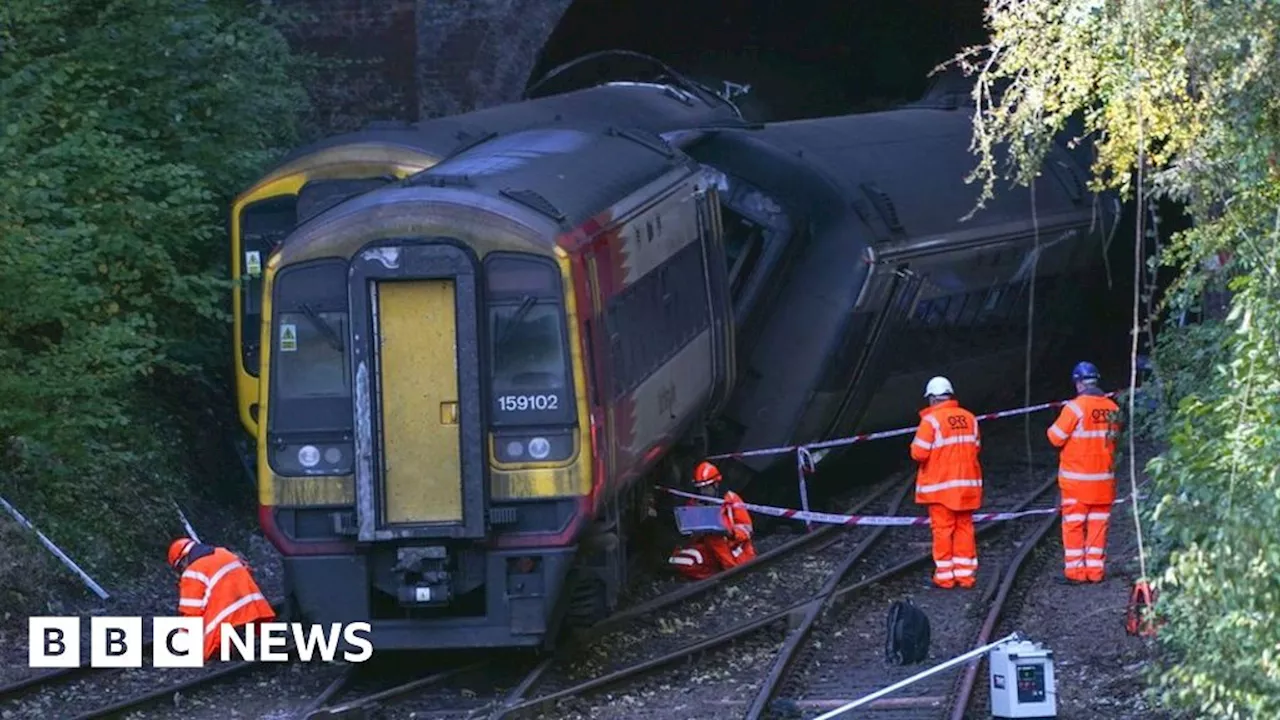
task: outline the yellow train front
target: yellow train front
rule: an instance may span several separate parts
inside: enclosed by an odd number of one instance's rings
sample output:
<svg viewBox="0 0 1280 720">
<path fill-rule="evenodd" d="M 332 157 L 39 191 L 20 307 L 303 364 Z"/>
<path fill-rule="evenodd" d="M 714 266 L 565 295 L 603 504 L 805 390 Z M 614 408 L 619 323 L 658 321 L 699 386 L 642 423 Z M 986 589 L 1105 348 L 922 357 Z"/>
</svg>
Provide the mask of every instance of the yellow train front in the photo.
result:
<svg viewBox="0 0 1280 720">
<path fill-rule="evenodd" d="M 734 383 L 733 330 L 717 193 L 698 165 L 654 135 L 636 130 L 549 128 L 516 132 L 479 145 L 405 181 L 346 201 L 298 227 L 265 264 L 258 466 L 261 525 L 284 557 L 287 588 L 300 615 L 315 622 L 371 621 L 377 650 L 550 645 L 562 621 L 591 622 L 611 610 L 626 579 L 628 539 L 645 512 L 648 491 L 675 446 L 700 432 L 703 419 L 718 413 Z"/>
</svg>

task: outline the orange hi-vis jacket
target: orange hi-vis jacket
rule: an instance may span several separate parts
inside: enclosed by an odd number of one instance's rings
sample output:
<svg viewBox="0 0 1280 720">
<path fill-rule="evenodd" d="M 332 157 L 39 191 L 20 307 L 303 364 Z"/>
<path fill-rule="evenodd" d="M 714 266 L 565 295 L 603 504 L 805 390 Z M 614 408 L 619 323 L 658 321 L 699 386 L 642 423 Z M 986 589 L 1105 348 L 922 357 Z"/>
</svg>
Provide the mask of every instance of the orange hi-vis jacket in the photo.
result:
<svg viewBox="0 0 1280 720">
<path fill-rule="evenodd" d="M 249 570 L 237 555 L 221 547 L 213 547 L 212 551 L 194 558 L 181 575 L 179 586 L 179 614 L 186 616 L 201 616 L 204 620 L 204 648 L 206 661 L 212 659 L 222 644 L 220 628 L 225 622 L 235 627 L 258 621 L 269 621 L 275 618 L 274 611 L 259 589 Z M 201 550 L 199 545 L 191 553 Z"/>
<path fill-rule="evenodd" d="M 1063 498 L 1091 505 L 1111 504 L 1115 499 L 1114 452 L 1119 426 L 1115 419 L 1119 409 L 1117 404 L 1100 392 L 1082 394 L 1065 405 L 1056 421 L 1047 432 L 1050 443 L 1061 449 L 1058 478 Z"/>
<path fill-rule="evenodd" d="M 741 497 L 732 491 L 727 491 L 724 496 L 722 506 L 722 520 L 727 531 L 729 543 L 736 556 L 741 554 L 743 546 L 752 539 L 753 531 L 753 525 L 749 513 Z"/>
<path fill-rule="evenodd" d="M 910 448 L 912 459 L 920 463 L 917 479 L 915 499 L 918 504 L 940 504 L 954 511 L 971 511 L 980 508 L 982 500 L 982 473 L 979 461 L 980 436 L 976 417 L 952 399 L 924 409 L 919 412 L 921 420 Z"/>
</svg>

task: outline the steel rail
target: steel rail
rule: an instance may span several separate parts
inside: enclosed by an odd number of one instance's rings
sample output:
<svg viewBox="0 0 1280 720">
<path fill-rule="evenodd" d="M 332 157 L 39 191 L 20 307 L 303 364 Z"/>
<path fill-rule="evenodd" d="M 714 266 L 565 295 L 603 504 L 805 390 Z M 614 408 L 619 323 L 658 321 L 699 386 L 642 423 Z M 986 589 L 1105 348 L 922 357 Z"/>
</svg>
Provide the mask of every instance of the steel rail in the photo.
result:
<svg viewBox="0 0 1280 720">
<path fill-rule="evenodd" d="M 825 602 L 825 607 L 830 608 L 852 593 L 888 579 L 932 560 L 932 553 L 927 551 L 900 562 L 853 585 L 835 590 Z M 770 703 L 787 678 L 789 667 L 784 667 L 782 673 L 772 672 L 759 691 L 746 717 L 757 718 L 768 708 Z M 1013 506 L 1010 511 L 1015 512 L 1023 510 L 1057 483 L 1056 475 L 1046 481 Z M 999 523 L 977 528 L 975 536 L 988 535 L 997 530 L 1003 529 Z M 798 638 L 793 653 L 798 649 L 803 638 Z M 1051 515 L 1050 520 L 1055 519 L 1057 515 Z"/>
<path fill-rule="evenodd" d="M 853 566 L 884 533 L 889 528 L 878 525 L 849 555 L 830 576 L 816 597 L 817 601 L 811 604 L 805 613 L 799 625 L 792 629 L 776 656 L 770 671 L 748 710 L 747 715 L 748 720 L 757 720 L 766 710 L 777 688 L 789 673 L 799 648 L 805 643 L 818 618 L 830 604 L 840 582 Z M 886 513 L 890 515 L 895 514 L 915 484 L 913 473 L 906 473 L 906 480 Z"/>
<path fill-rule="evenodd" d="M 1010 562 L 975 643 L 979 646 L 986 644 L 994 632 L 996 625 L 1024 561 L 1039 544 L 1058 519 L 1057 514 L 1048 517 L 1041 523 L 1023 540 L 1018 552 Z M 952 707 L 951 720 L 964 720 L 973 691 L 981 662 L 980 658 L 969 662 L 954 694 L 954 703 Z"/>
</svg>

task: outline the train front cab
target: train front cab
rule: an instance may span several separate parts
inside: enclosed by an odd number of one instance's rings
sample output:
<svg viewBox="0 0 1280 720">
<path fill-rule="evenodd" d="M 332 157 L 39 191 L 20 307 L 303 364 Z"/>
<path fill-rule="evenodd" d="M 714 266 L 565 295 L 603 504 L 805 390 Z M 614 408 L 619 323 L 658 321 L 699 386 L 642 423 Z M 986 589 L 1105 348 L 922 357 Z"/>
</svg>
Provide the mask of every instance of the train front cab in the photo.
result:
<svg viewBox="0 0 1280 720">
<path fill-rule="evenodd" d="M 319 623 L 371 621 L 375 650 L 539 645 L 555 633 L 549 625 L 577 549 L 573 542 L 592 483 L 591 444 L 576 318 L 568 258 L 507 251 L 477 254 L 460 242 L 435 239 L 374 243 L 347 259 L 313 259 L 277 271 L 277 256 L 268 265 L 264 332 L 264 426 L 259 433 L 260 522 L 285 559 L 286 585 L 302 617 Z"/>
<path fill-rule="evenodd" d="M 410 147 L 406 143 L 370 137 L 361 141 L 358 135 L 306 149 L 267 174 L 233 201 L 229 221 L 231 257 L 234 369 L 238 416 L 247 441 L 256 435 L 260 409 L 258 405 L 261 349 L 259 345 L 264 265 L 271 252 L 300 222 L 341 197 L 379 187 L 390 178 L 402 178 L 436 164 L 439 155 Z M 253 475 L 255 449 L 247 445 L 240 448 L 249 475 Z"/>
</svg>

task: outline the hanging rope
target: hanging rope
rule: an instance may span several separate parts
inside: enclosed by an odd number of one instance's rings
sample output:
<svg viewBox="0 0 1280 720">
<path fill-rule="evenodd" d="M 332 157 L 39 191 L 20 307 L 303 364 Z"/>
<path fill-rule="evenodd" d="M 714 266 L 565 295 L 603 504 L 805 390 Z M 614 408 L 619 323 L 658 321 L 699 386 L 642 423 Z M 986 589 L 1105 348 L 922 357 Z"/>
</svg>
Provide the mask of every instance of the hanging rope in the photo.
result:
<svg viewBox="0 0 1280 720">
<path fill-rule="evenodd" d="M 1038 266 L 1040 247 L 1037 210 L 1035 192 L 1035 181 L 1033 177 L 1029 184 L 1031 207 L 1031 215 L 1033 223 L 1033 260 L 1031 274 L 1027 318 L 1027 328 L 1025 354 L 1024 390 L 1023 407 L 1031 406 L 1032 353 L 1036 280 L 1038 273 Z M 1035 482 L 1035 471 L 1031 440 L 1030 417 L 1028 414 L 1024 419 L 1024 440 L 1027 480 L 1030 485 Z"/>
<path fill-rule="evenodd" d="M 1140 333 L 1141 290 L 1143 262 L 1142 254 L 1143 242 L 1143 222 L 1145 214 L 1144 178 L 1145 156 L 1145 131 L 1142 107 L 1140 62 L 1142 58 L 1142 3 L 1138 1 L 1135 5 L 1135 41 L 1133 45 L 1133 59 L 1135 90 L 1135 113 L 1137 124 L 1137 149 L 1138 157 L 1136 191 L 1137 209 L 1135 222 L 1133 312 L 1128 403 L 1128 452 L 1130 484 L 1134 493 L 1131 504 L 1137 539 L 1141 579 L 1145 582 L 1147 575 L 1144 540 L 1137 496 L 1136 443 L 1134 427 L 1138 345 Z"/>
</svg>

